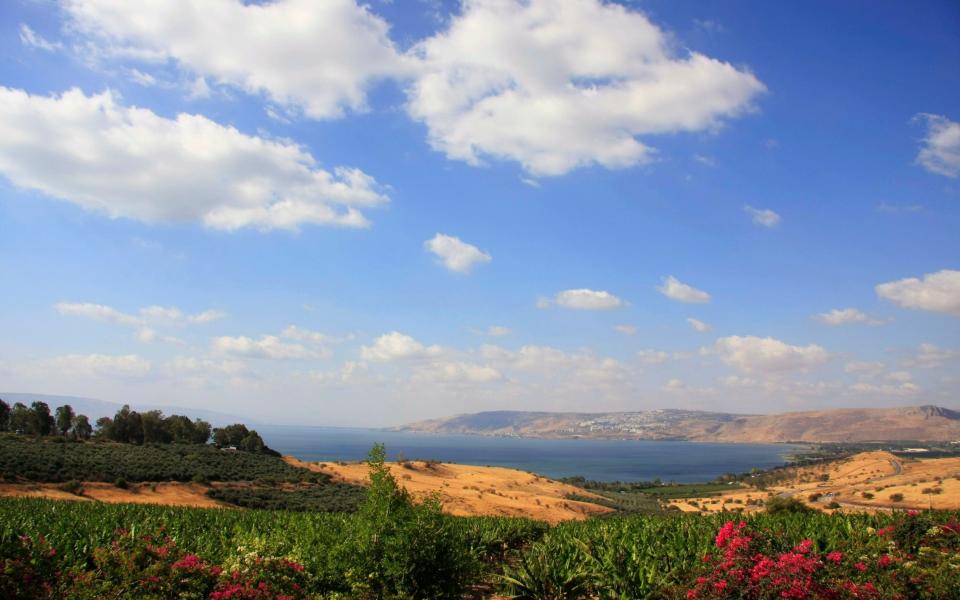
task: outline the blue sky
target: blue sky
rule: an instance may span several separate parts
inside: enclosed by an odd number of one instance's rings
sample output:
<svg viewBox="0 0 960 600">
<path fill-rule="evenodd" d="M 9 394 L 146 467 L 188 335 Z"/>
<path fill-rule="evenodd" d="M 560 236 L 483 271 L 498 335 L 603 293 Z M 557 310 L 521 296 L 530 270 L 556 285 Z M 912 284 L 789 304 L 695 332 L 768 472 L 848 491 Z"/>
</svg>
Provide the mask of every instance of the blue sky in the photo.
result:
<svg viewBox="0 0 960 600">
<path fill-rule="evenodd" d="M 671 407 L 748 412 L 920 404 L 959 406 L 960 319 L 960 10 L 955 3 L 602 2 L 595 0 L 409 2 L 185 0 L 133 3 L 111 0 L 13 0 L 0 9 L 0 178 L 0 390 L 95 396 L 106 400 L 195 406 L 279 422 L 376 425 L 485 409 L 626 410 Z"/>
</svg>

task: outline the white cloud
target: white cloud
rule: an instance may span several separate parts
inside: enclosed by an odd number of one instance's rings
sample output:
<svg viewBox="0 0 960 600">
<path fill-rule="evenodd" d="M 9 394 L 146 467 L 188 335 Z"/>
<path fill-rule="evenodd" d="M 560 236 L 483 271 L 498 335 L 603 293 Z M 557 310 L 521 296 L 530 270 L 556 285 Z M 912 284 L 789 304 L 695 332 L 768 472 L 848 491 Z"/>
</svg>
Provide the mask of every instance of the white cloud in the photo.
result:
<svg viewBox="0 0 960 600">
<path fill-rule="evenodd" d="M 902 365 L 909 368 L 917 367 L 920 368 L 936 368 L 960 358 L 960 351 L 946 348 L 942 348 L 930 343 L 922 343 L 915 355 L 903 361 Z"/>
<path fill-rule="evenodd" d="M 130 326 L 143 326 L 149 323 L 176 323 L 185 322 L 197 324 L 202 324 L 218 320 L 226 316 L 224 312 L 212 309 L 186 316 L 178 307 L 167 307 L 156 305 L 147 306 L 140 309 L 137 315 L 125 313 L 110 306 L 92 303 L 76 303 L 60 302 L 53 307 L 62 315 L 78 316 L 96 320 L 107 321 Z"/>
<path fill-rule="evenodd" d="M 187 318 L 190 322 L 202 324 L 219 320 L 225 317 L 227 314 L 220 310 L 210 309 L 193 315 L 189 315 Z"/>
<path fill-rule="evenodd" d="M 79 377 L 132 378 L 141 377 L 149 373 L 152 367 L 149 361 L 135 354 L 121 355 L 89 354 L 72 354 L 57 357 L 43 362 L 44 367 L 58 373 Z"/>
<path fill-rule="evenodd" d="M 632 336 L 637 335 L 638 331 L 637 327 L 627 324 L 621 324 L 614 326 L 614 330 L 620 333 L 625 335 Z"/>
<path fill-rule="evenodd" d="M 856 323 L 861 323 L 869 325 L 879 325 L 884 323 L 882 321 L 871 317 L 855 308 L 846 308 L 844 309 L 835 309 L 815 315 L 814 319 L 824 324 L 832 326 L 839 326 Z"/>
<path fill-rule="evenodd" d="M 0 87 L 0 172 L 16 184 L 115 218 L 130 218 L 149 223 L 200 223 L 211 228 L 230 231 L 246 227 L 294 230 L 306 223 L 364 228 L 369 223 L 360 210 L 388 202 L 374 179 L 356 168 L 337 167 L 332 173 L 319 167 L 312 155 L 293 143 L 250 136 L 197 115 L 181 114 L 170 120 L 145 109 L 120 106 L 109 91 L 88 97 L 78 88 L 52 97 L 32 96 L 23 91 Z"/>
<path fill-rule="evenodd" d="M 642 364 L 651 365 L 661 364 L 665 362 L 670 358 L 670 354 L 666 352 L 650 349 L 645 349 L 637 352 L 637 357 Z"/>
<path fill-rule="evenodd" d="M 77 316 L 96 320 L 113 322 L 124 325 L 137 325 L 142 322 L 138 317 L 123 313 L 110 306 L 91 303 L 73 303 L 61 302 L 54 305 L 57 312 L 62 315 Z"/>
<path fill-rule="evenodd" d="M 432 238 L 424 242 L 424 247 L 440 259 L 443 265 L 449 270 L 462 273 L 469 273 L 474 266 L 490 262 L 492 257 L 475 246 L 464 242 L 453 236 L 438 233 Z"/>
<path fill-rule="evenodd" d="M 674 378 L 667 381 L 661 388 L 662 391 L 669 392 L 676 392 L 685 391 L 687 387 L 686 383 L 680 379 Z"/>
<path fill-rule="evenodd" d="M 137 339 L 142 342 L 145 343 L 161 342 L 173 344 L 183 344 L 182 340 L 173 336 L 161 335 L 155 330 L 149 327 L 141 327 L 136 334 Z"/>
<path fill-rule="evenodd" d="M 337 341 L 334 337 L 323 333 L 299 327 L 294 325 L 290 325 L 283 330 L 280 335 L 285 338 L 317 344 L 327 344 Z"/>
<path fill-rule="evenodd" d="M 62 49 L 62 44 L 58 42 L 54 43 L 49 41 L 25 24 L 20 24 L 19 29 L 19 36 L 22 44 L 29 47 L 38 49 L 49 52 L 53 52 Z"/>
<path fill-rule="evenodd" d="M 562 291 L 556 294 L 554 301 L 557 305 L 565 308 L 581 310 L 609 310 L 619 308 L 625 305 L 624 301 L 618 297 L 606 291 L 597 291 L 581 288 L 583 289 L 573 289 Z"/>
<path fill-rule="evenodd" d="M 490 326 L 486 331 L 486 335 L 493 337 L 502 337 L 510 335 L 512 332 L 510 328 L 503 326 Z"/>
<path fill-rule="evenodd" d="M 483 346 L 479 355 L 493 366 L 516 373 L 520 376 L 537 375 L 558 386 L 561 379 L 565 380 L 567 385 L 580 386 L 594 384 L 604 384 L 621 381 L 625 375 L 625 370 L 620 362 L 612 358 L 597 356 L 589 350 L 570 352 L 547 346 L 527 345 L 514 352 L 497 346 Z"/>
<path fill-rule="evenodd" d="M 803 346 L 791 345 L 771 337 L 762 338 L 753 336 L 731 336 L 718 339 L 709 351 L 718 354 L 725 363 L 747 373 L 773 373 L 796 370 L 804 370 L 822 364 L 830 358 L 830 354 L 822 347 L 814 344 Z"/>
<path fill-rule="evenodd" d="M 376 80 L 405 72 L 405 60 L 398 54 L 388 36 L 389 26 L 384 20 L 353 0 L 280 0 L 264 3 L 248 3 L 237 0 L 179 0 L 133 3 L 122 0 L 66 0 L 66 8 L 73 20 L 73 28 L 89 36 L 105 56 L 146 58 L 153 62 L 174 61 L 187 71 L 254 94 L 264 94 L 274 103 L 316 118 L 339 117 L 346 110 L 365 111 L 367 90 Z"/>
<path fill-rule="evenodd" d="M 960 271 L 944 269 L 938 272 L 924 275 L 923 279 L 913 278 L 907 278 L 878 285 L 874 289 L 880 297 L 891 301 L 902 308 L 917 309 L 945 313 L 960 317 Z"/>
<path fill-rule="evenodd" d="M 422 62 L 409 92 L 408 113 L 428 127 L 430 145 L 450 158 L 477 165 L 486 156 L 515 160 L 534 176 L 560 175 L 576 168 L 595 164 L 610 168 L 623 168 L 650 161 L 656 152 L 636 137 L 716 129 L 726 119 L 749 111 L 751 101 L 766 88 L 754 75 L 698 53 L 676 51 L 669 36 L 641 14 L 614 3 L 593 0 L 475 0 L 463 3 L 463 13 L 452 18 L 449 28 L 418 44 L 412 52 Z"/>
<path fill-rule="evenodd" d="M 674 300 L 687 303 L 709 303 L 712 296 L 708 293 L 681 282 L 672 275 L 664 278 L 663 283 L 656 288 L 662 294 Z"/>
<path fill-rule="evenodd" d="M 155 87 L 158 83 L 157 79 L 152 75 L 141 71 L 137 69 L 131 69 L 129 72 L 130 79 L 137 84 L 144 87 Z"/>
<path fill-rule="evenodd" d="M 860 375 L 868 377 L 874 377 L 880 374 L 885 368 L 884 364 L 880 362 L 860 361 L 851 361 L 846 364 L 844 368 L 845 372 L 852 374 Z"/>
<path fill-rule="evenodd" d="M 922 121 L 928 128 L 920 151 L 916 159 L 917 163 L 930 172 L 953 178 L 960 175 L 960 123 L 952 121 L 945 116 L 925 113 L 917 115 L 916 119 Z"/>
<path fill-rule="evenodd" d="M 751 216 L 752 223 L 756 225 L 771 228 L 776 227 L 782 220 L 779 214 L 770 209 L 761 209 L 755 208 L 749 205 L 744 205 L 744 211 Z"/>
<path fill-rule="evenodd" d="M 692 328 L 698 332 L 706 332 L 712 329 L 711 325 L 697 319 L 691 317 L 686 319 Z"/>
<path fill-rule="evenodd" d="M 698 154 L 694 154 L 693 157 L 694 160 L 699 163 L 711 167 L 716 167 L 717 164 L 715 159 L 710 156 Z"/>
<path fill-rule="evenodd" d="M 408 335 L 395 331 L 376 338 L 372 346 L 362 346 L 360 352 L 364 360 L 379 362 L 391 362 L 400 360 L 419 359 L 438 356 L 444 351 L 439 345 L 426 346 Z"/>
<path fill-rule="evenodd" d="M 213 338 L 212 346 L 215 351 L 222 354 L 244 357 L 279 360 L 320 358 L 324 357 L 324 352 L 310 349 L 301 344 L 283 342 L 279 337 L 272 335 L 263 335 L 258 340 L 245 336 L 222 336 Z"/>
<path fill-rule="evenodd" d="M 498 370 L 490 366 L 456 361 L 437 361 L 426 366 L 419 368 L 416 374 L 416 379 L 447 383 L 488 383 L 502 380 L 503 376 Z"/>
<path fill-rule="evenodd" d="M 914 396 L 918 394 L 922 391 L 920 387 L 912 382 L 892 383 L 883 383 L 879 384 L 866 382 L 861 381 L 850 385 L 850 390 L 857 393 L 864 394 L 892 396 Z"/>
</svg>

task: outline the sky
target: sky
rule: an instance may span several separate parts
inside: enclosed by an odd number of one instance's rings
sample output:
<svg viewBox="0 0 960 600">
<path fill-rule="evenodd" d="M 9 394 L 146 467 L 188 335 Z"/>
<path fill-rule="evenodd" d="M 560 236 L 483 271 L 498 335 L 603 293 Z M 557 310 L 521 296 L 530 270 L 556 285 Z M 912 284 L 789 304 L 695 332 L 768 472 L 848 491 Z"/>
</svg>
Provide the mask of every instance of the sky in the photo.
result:
<svg viewBox="0 0 960 600">
<path fill-rule="evenodd" d="M 955 2 L 729 2 L 521 0 L 321 0 L 7 0 L 0 13 L 0 391 L 89 396 L 109 401 L 204 408 L 273 423 L 378 426 L 484 410 L 614 411 L 678 408 L 746 413 L 933 404 L 960 409 L 960 6 Z"/>
</svg>

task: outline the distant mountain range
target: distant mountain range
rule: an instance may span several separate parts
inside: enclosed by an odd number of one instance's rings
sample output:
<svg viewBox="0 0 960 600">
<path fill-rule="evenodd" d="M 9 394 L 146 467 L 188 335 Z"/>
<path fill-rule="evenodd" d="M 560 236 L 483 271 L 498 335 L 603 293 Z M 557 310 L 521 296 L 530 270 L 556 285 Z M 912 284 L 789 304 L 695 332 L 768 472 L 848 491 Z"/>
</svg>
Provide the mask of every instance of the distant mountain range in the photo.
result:
<svg viewBox="0 0 960 600">
<path fill-rule="evenodd" d="M 85 414 L 90 418 L 91 422 L 95 422 L 97 418 L 105 416 L 113 417 L 122 406 L 121 404 L 91 398 L 33 393 L 6 393 L 0 392 L 0 398 L 10 405 L 20 402 L 28 406 L 35 401 L 41 401 L 47 403 L 52 411 L 59 406 L 69 404 L 77 414 Z M 216 426 L 222 426 L 234 423 L 245 423 L 250 424 L 250 420 L 232 415 L 201 409 L 176 406 L 166 406 L 129 402 L 131 409 L 141 412 L 152 410 L 160 410 L 166 415 L 176 414 L 185 415 L 194 419 L 199 418 L 207 421 Z"/>
<path fill-rule="evenodd" d="M 797 442 L 938 441 L 960 441 L 960 412 L 936 406 L 916 406 L 893 408 L 859 408 L 761 415 L 749 415 L 668 409 L 632 412 L 590 413 L 499 411 L 475 413 L 418 422 L 395 428 L 401 431 L 519 437 L 668 440 L 756 443 Z"/>
</svg>

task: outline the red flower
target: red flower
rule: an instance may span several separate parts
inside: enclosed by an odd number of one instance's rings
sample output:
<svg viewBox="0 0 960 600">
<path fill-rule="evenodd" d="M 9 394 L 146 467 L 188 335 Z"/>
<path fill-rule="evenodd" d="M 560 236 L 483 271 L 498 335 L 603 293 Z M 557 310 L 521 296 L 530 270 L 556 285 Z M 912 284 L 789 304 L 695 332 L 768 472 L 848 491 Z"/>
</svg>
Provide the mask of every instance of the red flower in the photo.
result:
<svg viewBox="0 0 960 600">
<path fill-rule="evenodd" d="M 894 559 L 888 555 L 884 555 L 878 560 L 878 564 L 881 568 L 885 568 L 889 566 L 894 563 Z"/>
<path fill-rule="evenodd" d="M 843 553 L 838 551 L 833 551 L 828 553 L 825 558 L 830 561 L 836 563 L 840 563 L 843 559 Z"/>
<path fill-rule="evenodd" d="M 862 572 L 866 571 L 867 567 L 866 566 L 863 562 L 858 562 L 854 564 L 854 566 L 857 570 Z"/>
</svg>

